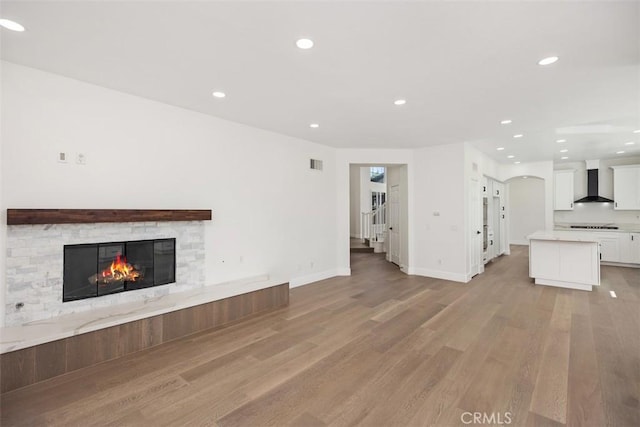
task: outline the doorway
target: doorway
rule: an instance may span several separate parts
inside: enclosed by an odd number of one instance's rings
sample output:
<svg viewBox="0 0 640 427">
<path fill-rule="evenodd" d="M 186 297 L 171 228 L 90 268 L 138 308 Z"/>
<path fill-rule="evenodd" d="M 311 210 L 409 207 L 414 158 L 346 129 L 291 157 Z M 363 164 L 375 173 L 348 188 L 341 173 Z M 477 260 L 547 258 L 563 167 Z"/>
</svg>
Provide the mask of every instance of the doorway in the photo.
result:
<svg viewBox="0 0 640 427">
<path fill-rule="evenodd" d="M 351 253 L 361 253 L 366 251 L 362 246 L 373 248 L 370 253 L 379 254 L 383 259 L 396 265 L 406 272 L 407 268 L 408 246 L 408 220 L 407 165 L 379 164 L 349 164 L 349 217 L 349 233 Z"/>
</svg>

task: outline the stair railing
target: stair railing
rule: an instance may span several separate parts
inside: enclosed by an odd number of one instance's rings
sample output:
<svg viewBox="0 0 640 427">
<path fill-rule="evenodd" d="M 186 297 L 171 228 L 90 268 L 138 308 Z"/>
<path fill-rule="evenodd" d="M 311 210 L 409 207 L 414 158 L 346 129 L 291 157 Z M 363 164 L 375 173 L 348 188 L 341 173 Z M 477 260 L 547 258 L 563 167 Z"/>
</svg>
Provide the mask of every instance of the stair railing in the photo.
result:
<svg viewBox="0 0 640 427">
<path fill-rule="evenodd" d="M 371 222 L 372 212 L 362 212 L 361 215 L 361 234 L 362 240 L 364 243 L 366 239 L 370 239 L 371 237 L 372 226 Z"/>
<path fill-rule="evenodd" d="M 375 241 L 381 241 L 386 231 L 387 211 L 385 202 L 376 209 L 370 212 L 362 212 L 361 217 L 361 233 L 363 242 L 367 239 Z"/>
</svg>

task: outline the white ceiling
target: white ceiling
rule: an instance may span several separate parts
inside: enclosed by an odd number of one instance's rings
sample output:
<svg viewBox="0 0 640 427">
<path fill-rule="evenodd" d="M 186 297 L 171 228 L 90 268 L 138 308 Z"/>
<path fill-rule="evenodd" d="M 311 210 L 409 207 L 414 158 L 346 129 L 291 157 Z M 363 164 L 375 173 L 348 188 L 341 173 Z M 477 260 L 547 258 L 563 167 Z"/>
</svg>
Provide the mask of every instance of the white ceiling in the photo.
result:
<svg viewBox="0 0 640 427">
<path fill-rule="evenodd" d="M 28 30 L 21 34 L 2 29 L 2 59 L 227 119 L 337 147 L 418 147 L 468 141 L 500 162 L 560 159 L 559 147 L 567 148 L 570 159 L 622 157 L 614 152 L 625 149 L 625 155 L 640 155 L 640 123 L 640 2 L 335 2 L 215 2 L 159 1 L 103 2 L 3 1 L 1 16 L 21 22 Z M 304 52 L 294 46 L 300 36 L 314 39 L 315 47 Z M 561 59 L 549 67 L 538 66 L 537 60 L 555 54 Z M 211 97 L 214 89 L 228 93 L 224 100 Z M 397 97 L 408 100 L 405 106 L 392 105 Z M 499 125 L 502 119 L 514 120 L 511 125 Z M 308 127 L 313 122 L 321 124 L 317 130 Z M 554 142 L 561 137 L 568 140 L 563 145 Z M 511 138 L 515 133 L 525 134 L 522 139 Z"/>
</svg>

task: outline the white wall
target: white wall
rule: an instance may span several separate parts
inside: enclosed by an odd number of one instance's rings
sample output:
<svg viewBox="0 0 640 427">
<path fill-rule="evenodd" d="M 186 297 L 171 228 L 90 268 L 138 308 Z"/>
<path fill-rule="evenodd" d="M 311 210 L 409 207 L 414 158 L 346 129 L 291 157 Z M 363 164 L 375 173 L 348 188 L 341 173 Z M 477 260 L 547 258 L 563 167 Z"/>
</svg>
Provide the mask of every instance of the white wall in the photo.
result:
<svg viewBox="0 0 640 427">
<path fill-rule="evenodd" d="M 0 213 L 0 327 L 4 326 L 5 322 L 5 309 L 6 269 L 5 265 L 6 259 L 6 239 L 7 235 L 6 216 L 6 210 L 4 207 L 4 197 L 3 186 L 4 180 L 3 167 L 4 137 L 4 128 L 2 119 L 2 106 L 3 102 L 0 102 L 0 208 L 1 206 Z M 0 81 L 2 80 L 3 74 L 3 63 L 0 61 Z M 2 86 L 0 83 L 0 101 L 4 99 L 3 94 Z"/>
<path fill-rule="evenodd" d="M 336 178 L 335 149 L 216 118 L 14 64 L 4 63 L 2 75 L 2 213 L 8 208 L 142 208 L 213 209 L 213 221 L 206 223 L 206 282 L 210 284 L 263 273 L 299 284 L 336 274 Z M 67 151 L 73 157 L 68 164 L 56 163 L 56 152 Z M 309 169 L 309 158 L 321 159 L 325 164 L 322 172 Z M 86 155 L 87 165 L 76 165 L 73 158 L 78 151 Z M 345 185 L 347 207 L 348 211 L 348 189 Z M 348 237 L 348 221 L 344 227 Z"/>
<path fill-rule="evenodd" d="M 509 228 L 509 244 L 528 244 L 527 236 L 537 231 L 545 229 L 545 183 L 543 179 L 532 177 L 527 178 L 519 177 L 510 179 L 507 183 L 509 196 L 507 208 L 510 215 Z"/>
<path fill-rule="evenodd" d="M 415 261 L 413 265 L 416 274 L 459 281 L 467 281 L 467 251 L 465 239 L 466 216 L 465 205 L 466 198 L 465 187 L 465 144 L 456 144 L 436 146 L 415 150 L 415 206 L 414 210 L 415 222 L 414 230 L 415 236 Z"/>
<path fill-rule="evenodd" d="M 361 212 L 360 207 L 361 203 L 360 192 L 360 185 L 361 181 L 360 174 L 361 170 L 359 166 L 355 165 L 350 165 L 349 174 L 349 187 L 350 191 L 349 195 L 350 217 L 350 237 L 357 238 L 361 238 Z"/>
<path fill-rule="evenodd" d="M 614 210 L 612 204 L 602 203 L 582 203 L 574 205 L 574 211 L 554 211 L 554 219 L 556 223 L 609 223 L 636 224 L 640 223 L 640 211 L 630 211 Z M 600 161 L 599 174 L 599 195 L 611 199 L 615 200 L 613 189 L 613 170 L 610 166 L 634 164 L 640 164 L 640 156 L 613 159 L 605 159 Z M 587 196 L 587 179 L 586 162 L 578 162 L 564 163 L 556 165 L 555 170 L 571 169 L 575 170 L 574 179 L 574 200 Z"/>
</svg>

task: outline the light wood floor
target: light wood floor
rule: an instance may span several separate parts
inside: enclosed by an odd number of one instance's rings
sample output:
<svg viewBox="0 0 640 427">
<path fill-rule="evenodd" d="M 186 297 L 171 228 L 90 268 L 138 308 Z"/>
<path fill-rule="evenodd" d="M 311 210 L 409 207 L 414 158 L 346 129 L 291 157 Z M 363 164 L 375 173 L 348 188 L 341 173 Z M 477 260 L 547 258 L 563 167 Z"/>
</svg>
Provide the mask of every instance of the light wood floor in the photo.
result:
<svg viewBox="0 0 640 427">
<path fill-rule="evenodd" d="M 497 424 L 508 416 L 513 426 L 640 426 L 640 269 L 602 267 L 603 285 L 593 293 L 533 286 L 527 276 L 526 247 L 514 246 L 512 255 L 488 265 L 486 273 L 465 284 L 405 275 L 377 254 L 353 254 L 351 278 L 336 278 L 292 290 L 290 307 L 219 330 L 202 333 L 2 395 L 2 425 L 125 425 L 312 426 L 335 425 L 393 426 L 433 425 L 444 426 L 464 425 L 460 417 L 466 412 L 483 412 Z M 610 299 L 609 290 L 615 290 L 619 298 Z"/>
</svg>

